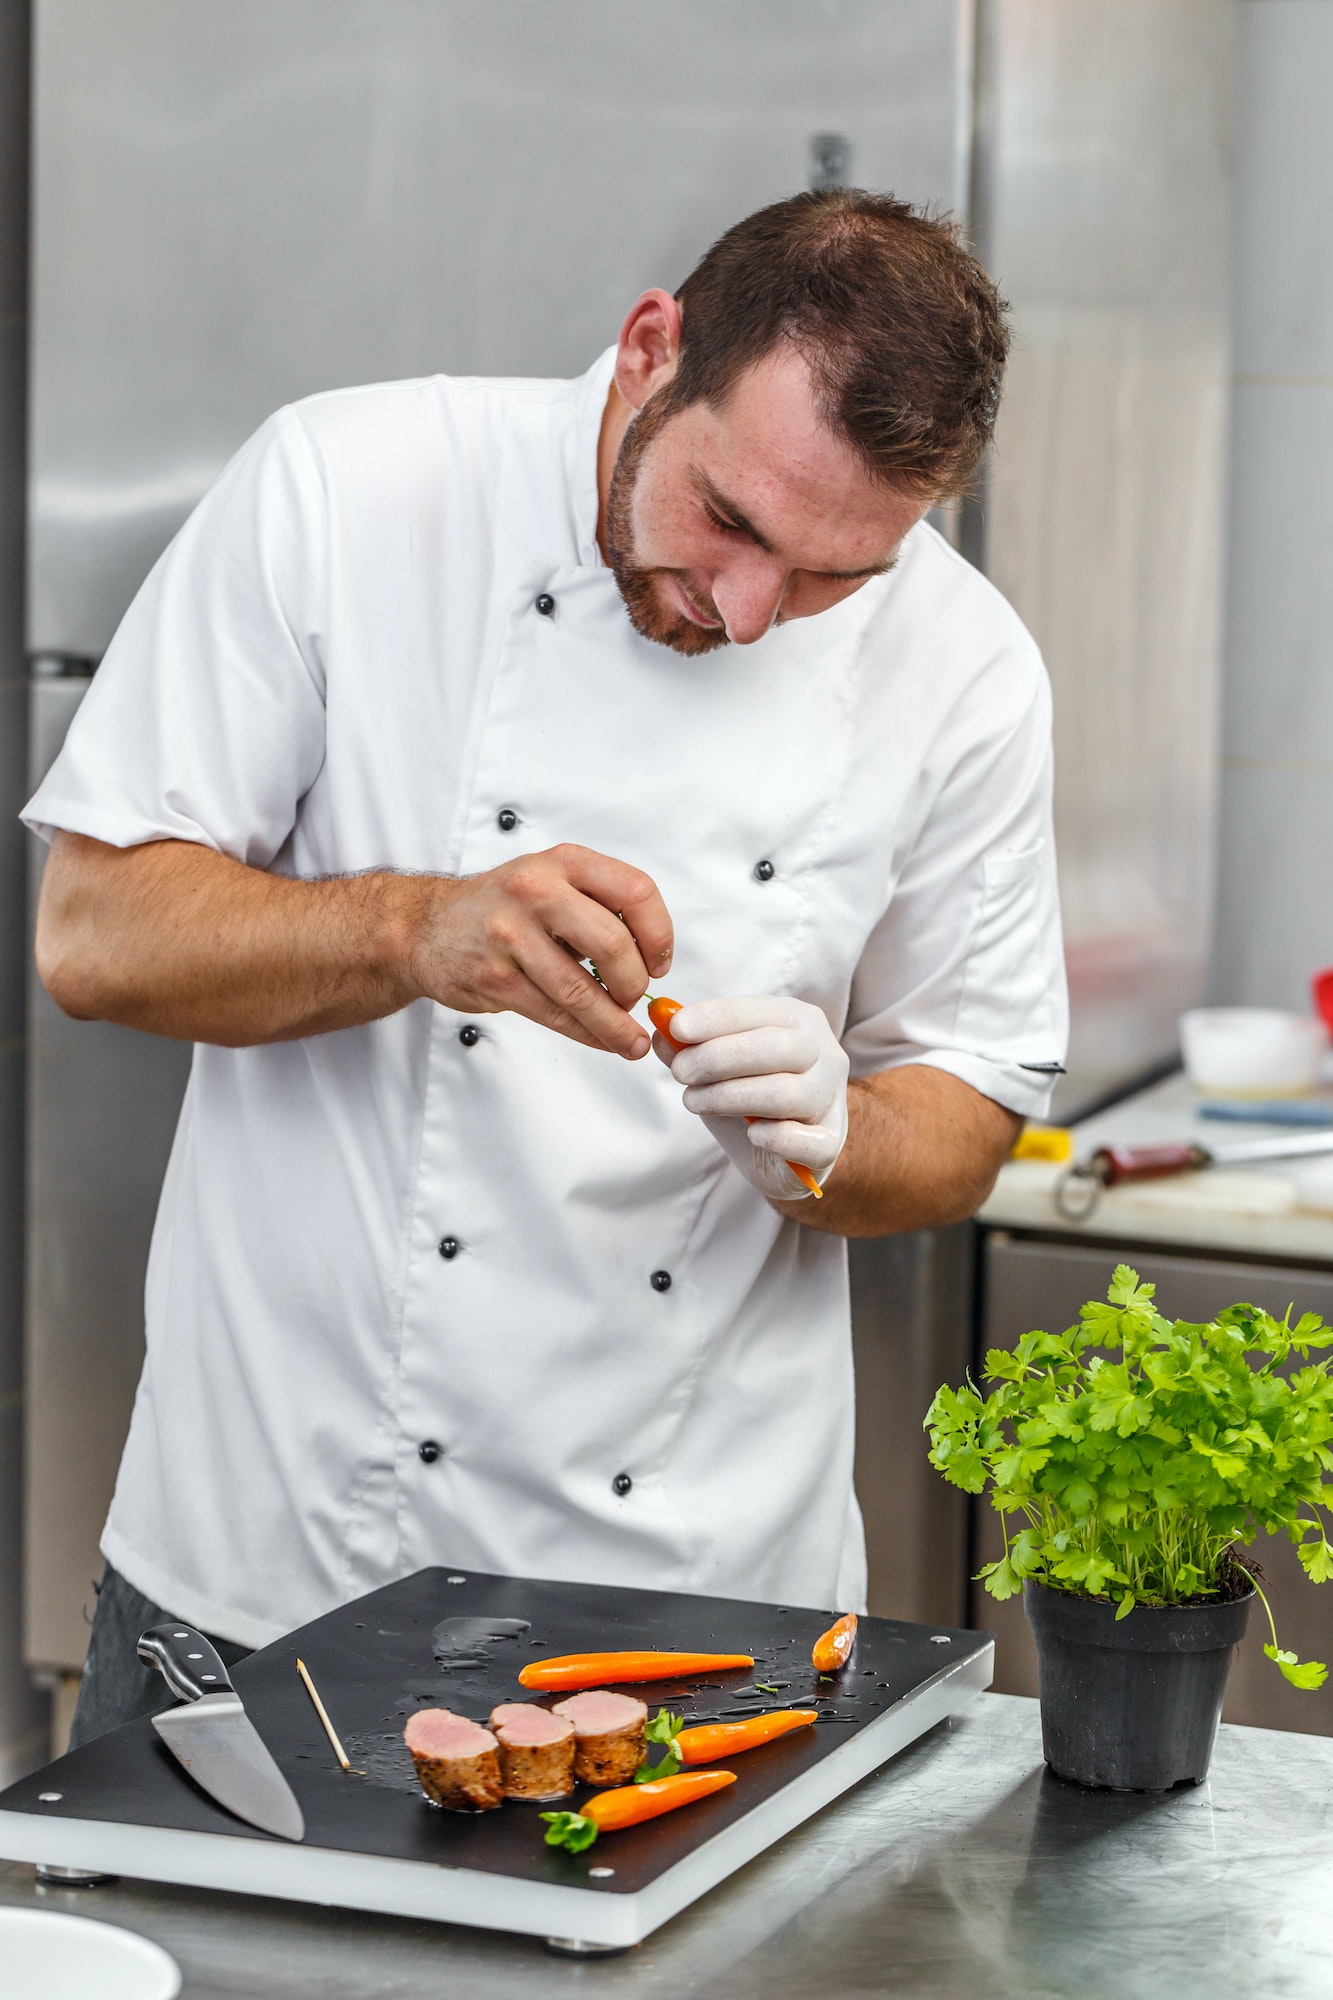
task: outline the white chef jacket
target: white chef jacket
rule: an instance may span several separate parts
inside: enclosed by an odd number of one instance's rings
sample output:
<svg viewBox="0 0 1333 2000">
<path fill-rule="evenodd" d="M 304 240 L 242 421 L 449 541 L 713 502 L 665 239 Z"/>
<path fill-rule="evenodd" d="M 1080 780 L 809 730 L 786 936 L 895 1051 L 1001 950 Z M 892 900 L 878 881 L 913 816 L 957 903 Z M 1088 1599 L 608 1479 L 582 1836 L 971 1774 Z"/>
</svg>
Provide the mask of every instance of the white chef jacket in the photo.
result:
<svg viewBox="0 0 1333 2000">
<path fill-rule="evenodd" d="M 1048 688 L 1036 647 L 1002 597 L 926 524 L 909 534 L 896 569 L 829 611 L 703 658 L 687 659 L 635 635 L 597 546 L 596 446 L 613 355 L 573 382 L 432 378 L 323 394 L 279 413 L 240 451 L 147 578 L 25 819 L 123 846 L 166 838 L 202 843 L 259 869 L 308 878 L 382 868 L 468 874 L 570 840 L 647 869 L 675 921 L 674 997 L 792 993 L 825 1009 L 860 1075 L 915 1061 L 947 1070 L 1018 1113 L 1041 1113 L 1065 1042 L 1065 1009 L 1051 834 Z M 136 1588 L 198 1626 L 254 1646 L 423 1564 L 844 1607 L 864 1601 L 864 1543 L 852 1487 L 853 1397 L 845 1243 L 782 1217 L 734 1170 L 655 1057 L 630 1065 L 507 1014 L 470 1018 L 423 999 L 384 1021 L 266 1047 L 197 1047 L 155 1229 L 146 1289 L 147 1357 L 102 1550 Z"/>
</svg>

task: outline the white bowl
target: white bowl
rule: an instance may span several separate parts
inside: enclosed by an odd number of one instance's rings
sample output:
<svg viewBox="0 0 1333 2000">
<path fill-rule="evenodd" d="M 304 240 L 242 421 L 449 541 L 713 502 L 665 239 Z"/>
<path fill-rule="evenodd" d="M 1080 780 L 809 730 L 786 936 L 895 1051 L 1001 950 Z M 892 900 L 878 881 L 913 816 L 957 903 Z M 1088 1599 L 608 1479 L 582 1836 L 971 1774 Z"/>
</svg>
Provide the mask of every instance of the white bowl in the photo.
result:
<svg viewBox="0 0 1333 2000">
<path fill-rule="evenodd" d="M 1179 1025 L 1183 1059 L 1191 1083 L 1202 1094 L 1229 1097 L 1301 1096 L 1311 1091 L 1318 1081 L 1328 1042 L 1327 1030 L 1317 1018 L 1263 1008 L 1199 1008 L 1182 1015 Z"/>
<path fill-rule="evenodd" d="M 173 1958 L 153 1942 L 111 1924 L 60 1913 L 8 1906 L 0 1909 L 0 1990 L 7 2000 L 174 2000 L 181 1987 L 181 1974 Z"/>
</svg>

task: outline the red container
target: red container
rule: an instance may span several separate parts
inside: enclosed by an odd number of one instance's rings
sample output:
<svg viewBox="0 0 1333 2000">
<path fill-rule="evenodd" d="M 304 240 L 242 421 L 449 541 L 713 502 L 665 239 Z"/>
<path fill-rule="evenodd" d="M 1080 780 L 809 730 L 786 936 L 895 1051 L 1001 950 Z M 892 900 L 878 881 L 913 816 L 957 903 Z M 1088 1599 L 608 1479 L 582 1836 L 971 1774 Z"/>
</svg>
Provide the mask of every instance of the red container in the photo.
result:
<svg viewBox="0 0 1333 2000">
<path fill-rule="evenodd" d="M 1311 993 L 1315 1010 L 1333 1036 L 1333 966 L 1314 973 L 1311 980 Z"/>
</svg>

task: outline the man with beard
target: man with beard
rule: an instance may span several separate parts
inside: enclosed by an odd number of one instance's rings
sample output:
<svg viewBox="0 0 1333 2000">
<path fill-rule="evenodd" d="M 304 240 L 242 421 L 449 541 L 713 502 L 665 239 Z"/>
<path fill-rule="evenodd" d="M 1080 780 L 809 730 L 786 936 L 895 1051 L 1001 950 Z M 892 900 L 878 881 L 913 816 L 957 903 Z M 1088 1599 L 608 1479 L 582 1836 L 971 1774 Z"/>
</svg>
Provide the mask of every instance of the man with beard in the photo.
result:
<svg viewBox="0 0 1333 2000">
<path fill-rule="evenodd" d="M 1051 837 L 1048 691 L 1037 651 L 1010 609 L 923 518 L 971 480 L 994 423 L 1006 343 L 1002 304 L 951 228 L 891 199 L 843 190 L 793 197 L 735 226 L 678 291 L 645 293 L 610 351 L 574 383 L 439 378 L 321 395 L 276 415 L 231 463 L 145 582 L 27 819 L 53 839 L 37 935 L 40 973 L 66 1011 L 194 1041 L 194 1066 L 159 1210 L 147 1288 L 147 1360 L 103 1547 L 107 1562 L 75 1739 L 163 1698 L 132 1657 L 135 1632 L 169 1613 L 222 1638 L 231 1656 L 423 1564 L 849 1607 L 864 1601 L 864 1545 L 852 1485 L 852 1394 L 845 1238 L 954 1221 L 983 1199 L 1024 1115 L 1041 1112 L 1063 1053 L 1064 1009 Z M 632 1010 L 670 973 L 680 1051 L 650 1036 Z"/>
</svg>

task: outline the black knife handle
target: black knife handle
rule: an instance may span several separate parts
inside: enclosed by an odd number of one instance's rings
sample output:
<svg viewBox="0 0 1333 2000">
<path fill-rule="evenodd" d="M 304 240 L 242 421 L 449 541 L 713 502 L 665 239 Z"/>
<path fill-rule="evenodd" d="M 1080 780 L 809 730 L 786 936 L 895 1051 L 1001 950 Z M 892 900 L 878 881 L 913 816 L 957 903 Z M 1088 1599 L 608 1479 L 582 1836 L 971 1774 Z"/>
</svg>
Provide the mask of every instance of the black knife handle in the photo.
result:
<svg viewBox="0 0 1333 2000">
<path fill-rule="evenodd" d="M 183 1700 L 191 1701 L 213 1692 L 234 1692 L 224 1663 L 207 1638 L 192 1628 L 173 1622 L 149 1629 L 142 1634 L 137 1643 L 138 1656 L 147 1665 L 161 1672 L 173 1693 Z"/>
</svg>

